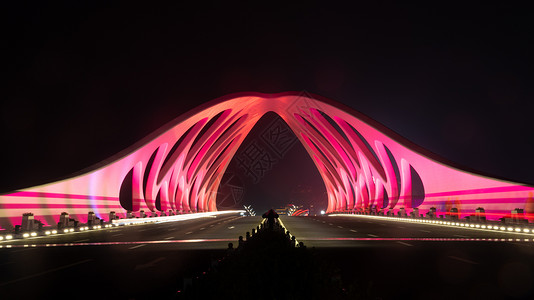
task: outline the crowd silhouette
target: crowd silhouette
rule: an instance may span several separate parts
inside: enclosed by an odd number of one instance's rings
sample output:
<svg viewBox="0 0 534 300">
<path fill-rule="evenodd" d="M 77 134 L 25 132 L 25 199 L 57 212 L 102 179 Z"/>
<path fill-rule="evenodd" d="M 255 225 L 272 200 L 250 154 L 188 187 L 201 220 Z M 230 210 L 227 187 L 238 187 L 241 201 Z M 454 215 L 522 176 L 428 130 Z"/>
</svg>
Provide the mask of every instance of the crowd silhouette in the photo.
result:
<svg viewBox="0 0 534 300">
<path fill-rule="evenodd" d="M 176 299 L 377 299 L 368 292 L 367 286 L 358 286 L 354 284 L 344 286 L 341 277 L 340 270 L 324 261 L 316 256 L 313 248 L 309 249 L 301 242 L 297 244 L 295 237 L 290 235 L 278 222 L 278 214 L 271 210 L 262 215 L 265 219 L 258 227 L 247 233 L 245 238 L 239 237 L 237 249 L 233 243 L 229 243 L 224 257 L 212 262 L 209 272 L 191 281 L 176 295 Z"/>
</svg>

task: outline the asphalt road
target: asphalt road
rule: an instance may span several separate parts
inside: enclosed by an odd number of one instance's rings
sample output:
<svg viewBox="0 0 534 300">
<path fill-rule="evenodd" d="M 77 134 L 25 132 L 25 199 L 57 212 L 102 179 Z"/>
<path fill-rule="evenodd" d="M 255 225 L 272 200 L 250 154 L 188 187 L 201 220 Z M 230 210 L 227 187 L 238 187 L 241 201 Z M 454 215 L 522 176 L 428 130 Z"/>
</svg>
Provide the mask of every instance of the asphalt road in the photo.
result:
<svg viewBox="0 0 534 300">
<path fill-rule="evenodd" d="M 532 299 L 534 294 L 534 234 L 517 234 L 401 222 L 355 217 L 321 217 L 280 217 L 287 229 L 308 247 L 317 259 L 334 268 L 348 288 L 360 290 L 363 298 L 378 299 Z M 185 221 L 117 227 L 108 229 L 0 242 L 0 293 L 2 299 L 18 299 L 62 297 L 80 299 L 170 299 L 181 289 L 185 278 L 198 276 L 209 267 L 211 262 L 223 256 L 229 241 L 237 245 L 237 238 L 258 225 L 262 218 L 233 215 Z"/>
<path fill-rule="evenodd" d="M 196 276 L 203 270 L 207 270 L 212 260 L 223 256 L 229 242 L 237 243 L 238 237 L 260 224 L 261 218 L 231 215 L 185 221 L 116 227 L 111 229 L 100 230 L 0 242 L 0 299 L 46 299 L 50 298 L 95 299 L 169 299 L 183 286 L 183 279 Z"/>
<path fill-rule="evenodd" d="M 504 239 L 508 242 L 517 242 L 526 243 L 522 246 L 534 245 L 534 234 L 525 234 L 504 232 L 500 231 L 463 228 L 422 223 L 413 223 L 383 219 L 371 218 L 364 216 L 351 215 L 353 216 L 328 216 L 306 217 L 284 217 L 283 221 L 288 229 L 296 236 L 298 240 L 305 241 L 307 245 L 318 247 L 359 247 L 363 242 L 368 241 L 372 243 L 384 242 L 403 245 L 414 242 L 432 241 L 436 242 L 440 240 L 444 242 L 459 241 L 472 241 L 472 239 L 484 239 L 491 241 Z"/>
<path fill-rule="evenodd" d="M 287 217 L 282 219 L 287 229 L 310 248 L 314 247 L 318 257 L 337 267 L 345 282 L 350 283 L 363 290 L 370 298 L 375 297 L 388 299 L 534 299 L 534 234 L 516 234 L 432 225 L 372 219 L 361 217 Z"/>
</svg>

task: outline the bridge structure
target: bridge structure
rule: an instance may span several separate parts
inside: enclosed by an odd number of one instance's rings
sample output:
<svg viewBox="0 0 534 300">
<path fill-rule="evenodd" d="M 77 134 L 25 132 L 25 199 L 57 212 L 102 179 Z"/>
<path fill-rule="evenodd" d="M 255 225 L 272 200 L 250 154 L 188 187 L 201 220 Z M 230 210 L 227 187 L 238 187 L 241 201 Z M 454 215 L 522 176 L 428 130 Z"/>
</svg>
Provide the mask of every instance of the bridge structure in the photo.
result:
<svg viewBox="0 0 534 300">
<path fill-rule="evenodd" d="M 355 213 L 428 215 L 459 218 L 472 217 L 494 220 L 512 218 L 534 221 L 534 187 L 528 185 L 490 177 L 455 165 L 416 145 L 377 122 L 357 111 L 334 101 L 319 96 L 296 92 L 264 94 L 250 92 L 229 95 L 206 103 L 182 115 L 139 142 L 109 159 L 60 181 L 14 191 L 0 195 L 0 227 L 8 230 L 20 223 L 22 214 L 31 213 L 45 225 L 56 225 L 63 211 L 82 222 L 87 222 L 91 215 L 103 219 L 114 216 L 124 218 L 141 213 L 165 215 L 216 211 L 217 191 L 227 166 L 247 135 L 261 117 L 268 112 L 274 112 L 284 120 L 310 155 L 322 178 L 327 192 L 327 213 L 339 212 Z M 262 168 L 270 159 L 253 147 L 248 147 L 246 152 L 247 166 L 251 168 Z M 264 138 L 277 143 L 282 132 L 268 131 Z"/>
</svg>

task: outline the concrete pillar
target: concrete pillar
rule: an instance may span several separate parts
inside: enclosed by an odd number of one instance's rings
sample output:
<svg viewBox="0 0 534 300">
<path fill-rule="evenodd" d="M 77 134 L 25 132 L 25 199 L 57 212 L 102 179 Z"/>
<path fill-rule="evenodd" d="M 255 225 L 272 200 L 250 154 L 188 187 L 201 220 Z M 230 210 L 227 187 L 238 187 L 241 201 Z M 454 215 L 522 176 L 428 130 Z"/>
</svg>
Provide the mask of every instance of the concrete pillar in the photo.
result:
<svg viewBox="0 0 534 300">
<path fill-rule="evenodd" d="M 33 213 L 24 213 L 22 219 L 21 230 L 24 231 L 30 231 L 34 229 L 34 217 Z"/>
<path fill-rule="evenodd" d="M 403 217 L 407 216 L 406 215 L 406 211 L 404 207 L 401 207 L 398 212 L 398 216 Z"/>
<path fill-rule="evenodd" d="M 480 207 L 478 207 L 475 211 L 475 217 L 477 221 L 485 221 L 486 219 L 485 212 L 484 208 Z"/>
<path fill-rule="evenodd" d="M 109 222 L 113 222 L 111 221 L 117 218 L 115 211 L 111 211 L 109 214 Z"/>
<path fill-rule="evenodd" d="M 523 222 L 524 218 L 524 210 L 519 208 L 515 208 L 515 209 L 511 211 L 511 214 L 513 222 Z"/>
<path fill-rule="evenodd" d="M 127 218 L 133 218 L 133 214 L 132 211 L 127 211 Z"/>
<path fill-rule="evenodd" d="M 437 216 L 436 212 L 436 208 L 435 207 L 431 207 L 428 212 L 427 215 L 428 218 L 436 218 Z"/>
<path fill-rule="evenodd" d="M 69 223 L 69 214 L 66 212 L 62 212 L 60 216 L 60 220 L 58 224 L 58 229 L 59 227 L 63 228 L 68 227 Z"/>
<path fill-rule="evenodd" d="M 90 211 L 89 213 L 88 211 L 88 219 L 87 223 L 89 226 L 94 225 L 96 225 L 96 216 L 94 212 Z"/>
<path fill-rule="evenodd" d="M 140 217 L 141 218 L 145 218 L 146 216 L 145 212 L 143 211 L 145 210 L 140 210 L 139 218 Z"/>
<path fill-rule="evenodd" d="M 450 219 L 455 219 L 456 221 L 459 217 L 458 213 L 458 209 L 454 207 L 450 209 L 450 215 L 449 213 Z"/>
</svg>

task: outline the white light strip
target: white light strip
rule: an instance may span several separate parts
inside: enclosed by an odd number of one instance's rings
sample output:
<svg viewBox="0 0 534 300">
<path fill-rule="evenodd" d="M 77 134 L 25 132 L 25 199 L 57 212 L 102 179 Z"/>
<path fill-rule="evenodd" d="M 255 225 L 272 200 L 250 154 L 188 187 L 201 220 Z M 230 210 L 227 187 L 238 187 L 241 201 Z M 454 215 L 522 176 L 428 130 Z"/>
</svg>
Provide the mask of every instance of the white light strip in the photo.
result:
<svg viewBox="0 0 534 300">
<path fill-rule="evenodd" d="M 433 225 L 454 228 L 458 228 L 476 230 L 490 232 L 495 232 L 513 234 L 519 234 L 523 235 L 531 233 L 534 234 L 534 230 L 526 227 L 520 227 L 516 226 L 499 224 L 488 224 L 466 223 L 460 220 L 426 219 L 407 218 L 382 216 L 351 214 L 330 214 L 327 216 L 355 217 L 366 218 L 383 220 L 407 222 L 412 223 L 424 223 L 428 225 Z"/>
<path fill-rule="evenodd" d="M 278 218 L 278 220 L 283 229 L 287 231 L 287 229 L 283 222 L 282 222 L 281 218 Z M 295 237 L 295 246 L 296 248 L 299 244 L 298 240 Z M 289 235 L 290 239 L 294 236 L 292 235 L 290 231 Z"/>
<path fill-rule="evenodd" d="M 190 220 L 194 219 L 203 218 L 207 218 L 214 217 L 218 215 L 228 214 L 245 213 L 245 210 L 235 210 L 233 211 L 224 211 L 208 212 L 187 214 L 171 216 L 153 217 L 125 219 L 113 220 L 112 223 L 118 225 L 128 225 L 149 223 L 160 222 L 169 222 Z"/>
</svg>

